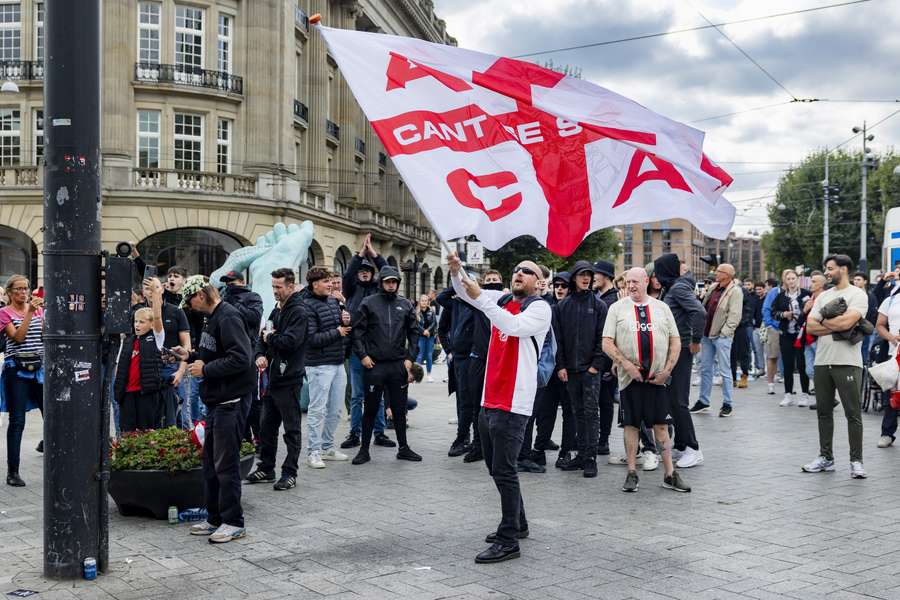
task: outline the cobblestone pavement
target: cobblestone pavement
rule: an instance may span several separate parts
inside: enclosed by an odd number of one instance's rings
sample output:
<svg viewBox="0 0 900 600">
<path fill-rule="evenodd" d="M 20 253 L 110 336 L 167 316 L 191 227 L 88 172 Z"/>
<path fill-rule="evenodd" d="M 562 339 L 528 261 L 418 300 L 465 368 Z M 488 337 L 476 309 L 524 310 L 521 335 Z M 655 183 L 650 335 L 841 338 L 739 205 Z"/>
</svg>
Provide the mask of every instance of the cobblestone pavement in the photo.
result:
<svg viewBox="0 0 900 600">
<path fill-rule="evenodd" d="M 176 599 L 281 598 L 382 599 L 505 598 L 574 600 L 584 598 L 900 598 L 900 483 L 897 448 L 876 449 L 880 415 L 864 414 L 867 481 L 849 479 L 845 420 L 839 415 L 836 425 L 836 473 L 802 475 L 799 466 L 817 455 L 815 413 L 804 408 L 778 408 L 779 395 L 766 396 L 764 383 L 753 382 L 749 390 L 736 390 L 735 416 L 724 420 L 711 413 L 694 417 L 707 463 L 683 472 L 694 493 L 680 495 L 659 487 L 663 472 L 642 473 L 639 494 L 622 494 L 624 468 L 602 464 L 595 480 L 556 470 L 521 476 L 532 536 L 522 542 L 521 559 L 495 565 L 475 565 L 473 558 L 499 519 L 499 497 L 482 463 L 468 464 L 445 455 L 456 428 L 447 421 L 455 412 L 440 383 L 414 385 L 412 393 L 421 403 L 412 415 L 411 446 L 425 457 L 421 464 L 397 461 L 390 449 L 374 448 L 372 463 L 357 467 L 342 462 L 317 471 L 302 466 L 297 489 L 276 493 L 268 486 L 244 487 L 248 537 L 222 546 L 188 535 L 187 526 L 118 515 L 110 501 L 111 571 L 94 581 L 52 582 L 41 579 L 41 457 L 33 450 L 40 436 L 40 418 L 30 413 L 23 450 L 23 472 L 28 488 L 0 488 L 0 593 L 22 588 L 40 591 L 39 600 L 58 598 Z M 614 432 L 613 450 L 621 448 L 621 431 Z"/>
</svg>

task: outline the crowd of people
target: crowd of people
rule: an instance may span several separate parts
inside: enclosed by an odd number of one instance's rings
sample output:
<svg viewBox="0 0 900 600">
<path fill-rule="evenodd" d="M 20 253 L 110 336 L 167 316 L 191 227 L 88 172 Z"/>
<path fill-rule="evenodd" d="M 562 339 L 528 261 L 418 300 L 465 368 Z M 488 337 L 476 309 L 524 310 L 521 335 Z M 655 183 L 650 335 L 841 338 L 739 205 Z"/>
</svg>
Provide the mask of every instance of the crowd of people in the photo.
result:
<svg viewBox="0 0 900 600">
<path fill-rule="evenodd" d="M 818 410 L 819 455 L 801 468 L 807 472 L 834 471 L 833 410 L 840 402 L 848 421 L 851 478 L 866 478 L 862 460 L 861 382 L 863 365 L 895 355 L 900 338 L 900 266 L 871 287 L 845 255 L 829 256 L 821 270 L 805 275 L 788 268 L 779 281 L 739 281 L 732 265 L 718 264 L 710 279 L 698 281 L 676 254 L 664 254 L 650 264 L 618 275 L 609 261 L 577 261 L 568 271 L 555 273 L 525 258 L 508 277 L 495 270 L 469 273 L 454 252 L 448 256 L 451 286 L 410 300 L 399 294 L 401 274 L 376 253 L 369 235 L 342 275 L 317 266 L 309 269 L 301 286 L 293 264 L 270 272 L 276 307 L 264 317 L 262 298 L 247 287 L 243 273 L 229 271 L 218 283 L 173 266 L 163 280 L 147 275 L 133 295 L 134 332 L 109 351 L 108 370 L 116 434 L 206 421 L 203 464 L 208 520 L 191 527 L 191 533 L 221 544 L 246 535 L 241 505 L 240 448 L 243 439 L 257 444 L 257 461 L 245 484 L 269 483 L 279 492 L 296 487 L 302 450 L 302 414 L 306 403 L 306 466 L 317 470 L 343 460 L 359 466 L 371 461 L 370 444 L 397 449 L 396 459 L 417 462 L 423 458 L 409 447 L 406 417 L 415 401 L 408 396 L 409 383 L 432 378 L 432 366 L 438 353 L 448 362 L 448 393 L 456 396 L 456 433 L 447 454 L 472 464 L 484 460 L 500 494 L 502 520 L 475 561 L 488 564 L 519 556 L 519 540 L 529 536 L 518 473 L 545 473 L 548 451 L 558 451 L 554 467 L 590 478 L 598 476 L 597 456 L 627 468 L 622 492 L 638 492 L 641 471 L 662 470 L 662 486 L 681 493 L 692 491 L 681 472 L 705 463 L 692 418 L 711 409 L 714 387 L 721 385 L 720 418 L 735 415 L 736 391 L 765 376 L 771 396 L 778 377 L 785 387 L 781 407 L 797 405 Z M 25 277 L 15 275 L 7 281 L 0 323 L 4 339 L 3 400 L 10 415 L 7 437 L 9 486 L 25 486 L 19 474 L 20 448 L 26 412 L 42 404 L 42 300 Z M 879 448 L 894 444 L 898 415 L 886 402 Z M 350 433 L 338 444 L 335 436 L 344 406 L 350 415 Z M 613 452 L 610 443 L 614 422 L 624 429 L 624 452 Z M 562 434 L 559 445 L 551 439 L 561 408 Z M 287 450 L 280 465 L 276 464 L 279 433 Z M 690 405 L 693 372 L 700 392 Z M 143 261 L 135 254 L 136 272 L 142 273 Z M 352 461 L 342 450 L 357 449 Z"/>
</svg>

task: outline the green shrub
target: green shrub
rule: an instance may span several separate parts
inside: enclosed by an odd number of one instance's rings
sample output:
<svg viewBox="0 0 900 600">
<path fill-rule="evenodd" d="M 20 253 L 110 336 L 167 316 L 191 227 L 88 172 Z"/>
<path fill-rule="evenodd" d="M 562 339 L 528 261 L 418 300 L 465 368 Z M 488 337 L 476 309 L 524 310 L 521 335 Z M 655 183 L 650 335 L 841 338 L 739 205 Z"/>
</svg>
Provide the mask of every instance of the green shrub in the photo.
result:
<svg viewBox="0 0 900 600">
<path fill-rule="evenodd" d="M 173 426 L 162 429 L 123 433 L 120 439 L 112 442 L 110 449 L 110 470 L 164 470 L 172 472 L 184 471 L 201 466 L 201 452 L 191 440 L 190 432 Z M 241 447 L 241 457 L 253 454 L 255 449 L 253 445 L 245 441 Z"/>
</svg>

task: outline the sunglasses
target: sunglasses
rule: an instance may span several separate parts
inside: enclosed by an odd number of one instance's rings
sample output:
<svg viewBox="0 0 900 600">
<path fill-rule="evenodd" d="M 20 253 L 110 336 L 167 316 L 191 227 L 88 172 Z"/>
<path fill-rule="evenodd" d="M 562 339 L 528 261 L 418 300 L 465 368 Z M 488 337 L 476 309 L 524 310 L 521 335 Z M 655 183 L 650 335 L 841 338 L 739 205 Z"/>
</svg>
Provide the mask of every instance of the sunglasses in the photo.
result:
<svg viewBox="0 0 900 600">
<path fill-rule="evenodd" d="M 537 275 L 534 271 L 527 267 L 522 267 L 520 266 L 513 269 L 513 274 L 522 273 L 525 275 L 528 275 L 537 277 Z"/>
<path fill-rule="evenodd" d="M 569 285 L 564 283 L 556 283 L 552 285 L 554 286 L 552 287 L 557 288 L 568 289 Z"/>
</svg>

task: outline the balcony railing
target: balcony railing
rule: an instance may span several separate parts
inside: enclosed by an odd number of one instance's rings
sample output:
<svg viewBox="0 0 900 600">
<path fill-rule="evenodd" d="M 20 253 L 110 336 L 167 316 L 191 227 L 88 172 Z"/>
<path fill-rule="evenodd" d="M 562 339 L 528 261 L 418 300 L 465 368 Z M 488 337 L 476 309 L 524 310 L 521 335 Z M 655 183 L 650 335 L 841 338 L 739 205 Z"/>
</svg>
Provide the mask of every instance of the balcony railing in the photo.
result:
<svg viewBox="0 0 900 600">
<path fill-rule="evenodd" d="M 255 196 L 257 179 L 253 176 L 247 176 L 207 172 L 181 171 L 165 169 L 143 168 L 135 168 L 133 183 L 136 188 L 146 188 L 163 190 L 220 193 Z"/>
<path fill-rule="evenodd" d="M 340 127 L 335 123 L 327 119 L 326 120 L 326 134 L 336 140 L 340 140 Z"/>
<path fill-rule="evenodd" d="M 0 62 L 0 78 L 11 80 L 43 80 L 44 65 L 42 61 L 4 60 Z"/>
<path fill-rule="evenodd" d="M 303 9 L 296 5 L 295 10 L 295 25 L 303 30 L 308 32 L 309 26 L 309 18 Z"/>
<path fill-rule="evenodd" d="M 303 103 L 295 99 L 294 102 L 293 109 L 294 117 L 299 119 L 303 121 L 304 123 L 308 123 L 309 111 L 308 107 Z"/>
<path fill-rule="evenodd" d="M 366 146 L 365 141 L 359 138 L 355 138 L 355 151 L 362 156 L 366 156 Z"/>
<path fill-rule="evenodd" d="M 225 72 L 210 70 L 184 65 L 172 65 L 144 62 L 135 63 L 135 79 L 141 82 L 166 83 L 219 90 L 235 94 L 243 94 L 243 81 L 241 77 Z"/>
<path fill-rule="evenodd" d="M 43 167 L 37 166 L 13 166 L 0 166 L 0 187 L 38 187 L 42 185 L 42 179 Z"/>
</svg>

